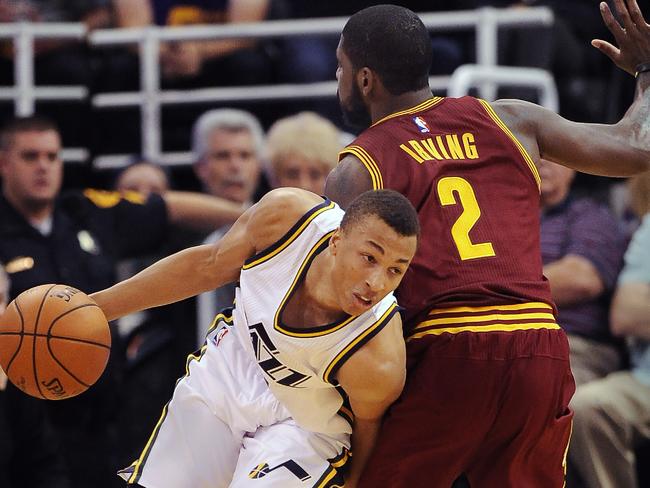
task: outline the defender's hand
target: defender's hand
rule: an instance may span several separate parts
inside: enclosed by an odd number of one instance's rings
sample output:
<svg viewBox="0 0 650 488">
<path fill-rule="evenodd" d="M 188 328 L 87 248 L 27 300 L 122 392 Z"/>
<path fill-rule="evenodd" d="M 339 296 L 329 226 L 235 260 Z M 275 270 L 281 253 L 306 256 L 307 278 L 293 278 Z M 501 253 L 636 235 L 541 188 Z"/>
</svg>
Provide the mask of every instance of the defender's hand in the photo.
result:
<svg viewBox="0 0 650 488">
<path fill-rule="evenodd" d="M 615 38 L 618 48 L 607 41 L 599 39 L 592 40 L 591 44 L 611 59 L 617 66 L 630 74 L 634 75 L 638 64 L 650 62 L 650 26 L 645 20 L 636 0 L 614 0 L 620 23 L 614 17 L 607 3 L 601 1 L 600 6 L 601 14 L 606 25 Z"/>
</svg>

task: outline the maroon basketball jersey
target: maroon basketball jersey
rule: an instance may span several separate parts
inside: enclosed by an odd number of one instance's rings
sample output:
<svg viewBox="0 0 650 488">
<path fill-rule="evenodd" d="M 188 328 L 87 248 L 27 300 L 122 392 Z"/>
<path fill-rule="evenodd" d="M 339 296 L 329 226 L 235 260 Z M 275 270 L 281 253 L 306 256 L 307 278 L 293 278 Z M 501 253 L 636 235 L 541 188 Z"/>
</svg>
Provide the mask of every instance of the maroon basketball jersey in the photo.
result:
<svg viewBox="0 0 650 488">
<path fill-rule="evenodd" d="M 462 307 L 478 308 L 503 304 L 552 304 L 549 285 L 543 276 L 539 239 L 539 175 L 531 158 L 487 102 L 470 97 L 454 99 L 434 97 L 415 107 L 388 116 L 374 124 L 341 152 L 341 158 L 350 153 L 359 158 L 369 172 L 375 189 L 385 188 L 398 191 L 407 197 L 418 211 L 422 232 L 418 251 L 398 291 L 400 305 L 404 307 L 407 327 L 412 327 L 432 310 Z"/>
</svg>

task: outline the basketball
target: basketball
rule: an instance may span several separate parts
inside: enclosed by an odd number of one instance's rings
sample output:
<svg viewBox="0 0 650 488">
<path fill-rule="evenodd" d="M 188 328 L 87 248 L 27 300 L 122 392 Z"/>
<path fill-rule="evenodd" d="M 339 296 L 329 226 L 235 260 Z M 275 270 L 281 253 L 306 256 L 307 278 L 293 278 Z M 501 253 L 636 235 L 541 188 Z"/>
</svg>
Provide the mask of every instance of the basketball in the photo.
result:
<svg viewBox="0 0 650 488">
<path fill-rule="evenodd" d="M 105 368 L 109 357 L 111 342 L 109 326 L 103 312 L 95 302 L 83 292 L 69 286 L 57 284 L 47 284 L 38 286 L 25 291 L 9 304 L 5 312 L 0 318 L 0 365 L 14 385 L 29 395 L 42 399 L 59 400 L 75 396 L 85 391 L 99 379 Z"/>
</svg>

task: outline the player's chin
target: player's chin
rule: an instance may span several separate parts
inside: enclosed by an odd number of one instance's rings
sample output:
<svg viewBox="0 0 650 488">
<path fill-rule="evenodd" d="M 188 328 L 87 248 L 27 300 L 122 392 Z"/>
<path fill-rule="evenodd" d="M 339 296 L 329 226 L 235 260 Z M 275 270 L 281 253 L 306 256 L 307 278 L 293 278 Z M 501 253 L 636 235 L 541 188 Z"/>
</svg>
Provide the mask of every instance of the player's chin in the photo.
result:
<svg viewBox="0 0 650 488">
<path fill-rule="evenodd" d="M 347 305 L 346 309 L 344 311 L 348 314 L 353 316 L 360 315 L 373 307 L 375 303 L 365 301 L 354 295 L 352 295 L 351 299 Z"/>
</svg>

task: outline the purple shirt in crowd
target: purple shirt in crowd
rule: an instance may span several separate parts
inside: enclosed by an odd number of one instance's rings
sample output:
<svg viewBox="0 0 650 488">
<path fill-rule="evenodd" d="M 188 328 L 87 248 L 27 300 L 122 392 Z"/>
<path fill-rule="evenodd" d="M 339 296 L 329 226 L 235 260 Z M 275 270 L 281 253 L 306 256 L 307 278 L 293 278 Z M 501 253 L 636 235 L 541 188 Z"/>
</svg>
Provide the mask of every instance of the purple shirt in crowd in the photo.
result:
<svg viewBox="0 0 650 488">
<path fill-rule="evenodd" d="M 570 306 L 558 307 L 558 322 L 567 333 L 580 335 L 591 339 L 608 342 L 612 340 L 608 319 L 611 294 L 615 286 L 618 274 L 621 270 L 626 244 L 626 240 L 618 221 L 607 207 L 587 198 L 575 199 L 570 197 L 561 204 L 542 213 L 541 218 L 541 249 L 544 266 L 569 254 L 579 255 L 587 259 L 595 266 L 604 285 L 605 291 L 595 299 Z"/>
</svg>

